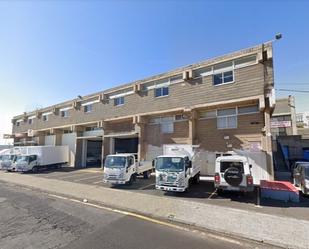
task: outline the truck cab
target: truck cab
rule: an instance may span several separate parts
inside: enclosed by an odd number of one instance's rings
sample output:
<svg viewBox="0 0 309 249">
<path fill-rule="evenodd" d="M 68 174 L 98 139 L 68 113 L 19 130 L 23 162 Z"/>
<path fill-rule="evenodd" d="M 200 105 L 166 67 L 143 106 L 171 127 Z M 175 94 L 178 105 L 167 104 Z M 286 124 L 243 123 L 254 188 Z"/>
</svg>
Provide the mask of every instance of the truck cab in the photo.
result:
<svg viewBox="0 0 309 249">
<path fill-rule="evenodd" d="M 217 158 L 216 161 L 214 181 L 214 185 L 218 192 L 227 191 L 233 191 L 250 192 L 254 191 L 253 178 L 251 170 L 252 166 L 248 160 L 245 156 L 231 155 L 233 156 L 222 156 Z"/>
<path fill-rule="evenodd" d="M 7 155 L 2 155 L 1 158 L 0 164 L 0 168 L 4 170 L 11 170 L 17 155 L 15 154 L 5 154 Z"/>
<path fill-rule="evenodd" d="M 187 155 L 163 155 L 157 157 L 154 161 L 156 172 L 156 189 L 165 191 L 182 192 L 186 191 L 190 185 L 191 181 L 199 182 L 199 171 L 197 167 L 192 167 L 192 162 Z"/>
<path fill-rule="evenodd" d="M 35 171 L 37 170 L 38 160 L 38 156 L 36 155 L 17 155 L 14 162 L 12 166 L 14 171 L 26 172 L 27 171 Z"/>
<path fill-rule="evenodd" d="M 147 164 L 148 163 L 137 162 L 134 154 L 123 153 L 121 154 L 108 155 L 105 160 L 104 167 L 104 173 L 103 180 L 105 183 L 118 184 L 132 184 L 135 180 L 137 175 L 143 174 L 144 178 L 149 178 L 152 171 L 152 167 L 151 162 Z"/>
</svg>

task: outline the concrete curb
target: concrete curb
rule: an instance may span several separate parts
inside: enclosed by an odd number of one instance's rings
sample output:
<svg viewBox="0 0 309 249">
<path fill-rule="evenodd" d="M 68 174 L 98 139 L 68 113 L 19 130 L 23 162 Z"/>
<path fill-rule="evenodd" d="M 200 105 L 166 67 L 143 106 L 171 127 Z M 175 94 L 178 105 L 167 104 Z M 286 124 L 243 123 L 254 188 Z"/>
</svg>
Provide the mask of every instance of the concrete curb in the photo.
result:
<svg viewBox="0 0 309 249">
<path fill-rule="evenodd" d="M 308 248 L 309 242 L 309 221 L 301 220 L 279 216 L 271 215 L 208 204 L 174 199 L 176 198 L 161 197 L 115 189 L 110 189 L 99 186 L 94 186 L 51 179 L 41 178 L 23 174 L 13 174 L 0 172 L 0 180 L 41 190 L 47 192 L 51 192 L 56 194 L 65 195 L 80 199 L 87 199 L 102 203 L 105 205 L 144 214 L 162 219 L 172 220 L 186 224 L 241 237 L 258 241 L 261 241 L 278 246 L 293 248 Z"/>
</svg>

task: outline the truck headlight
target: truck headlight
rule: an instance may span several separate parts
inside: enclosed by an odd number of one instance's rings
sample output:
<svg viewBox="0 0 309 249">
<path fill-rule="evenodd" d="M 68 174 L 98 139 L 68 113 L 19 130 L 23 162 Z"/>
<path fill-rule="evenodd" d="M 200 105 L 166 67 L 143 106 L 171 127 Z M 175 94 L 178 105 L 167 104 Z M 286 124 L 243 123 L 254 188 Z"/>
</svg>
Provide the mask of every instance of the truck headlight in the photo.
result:
<svg viewBox="0 0 309 249">
<path fill-rule="evenodd" d="M 122 173 L 124 172 L 120 173 L 118 177 L 119 179 L 123 179 L 124 177 L 124 173 Z"/>
</svg>

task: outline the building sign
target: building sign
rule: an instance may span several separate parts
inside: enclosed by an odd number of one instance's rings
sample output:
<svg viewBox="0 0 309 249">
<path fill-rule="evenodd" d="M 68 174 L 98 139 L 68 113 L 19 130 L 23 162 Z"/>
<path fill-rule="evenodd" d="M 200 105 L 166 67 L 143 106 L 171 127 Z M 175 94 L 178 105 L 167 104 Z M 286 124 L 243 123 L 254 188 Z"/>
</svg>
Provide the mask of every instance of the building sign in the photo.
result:
<svg viewBox="0 0 309 249">
<path fill-rule="evenodd" d="M 271 121 L 271 128 L 287 128 L 292 126 L 291 123 L 291 121 Z"/>
<path fill-rule="evenodd" d="M 34 131 L 32 129 L 28 129 L 27 135 L 29 136 L 27 137 L 33 137 L 34 135 Z"/>
</svg>

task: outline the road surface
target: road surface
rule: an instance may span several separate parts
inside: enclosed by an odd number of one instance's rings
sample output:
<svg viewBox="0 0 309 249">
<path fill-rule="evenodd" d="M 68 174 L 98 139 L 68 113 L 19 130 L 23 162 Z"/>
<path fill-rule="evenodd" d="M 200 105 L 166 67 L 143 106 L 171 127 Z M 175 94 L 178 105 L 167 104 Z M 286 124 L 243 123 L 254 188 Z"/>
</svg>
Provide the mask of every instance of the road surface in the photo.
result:
<svg viewBox="0 0 309 249">
<path fill-rule="evenodd" d="M 190 229 L 185 230 L 151 222 L 123 214 L 94 207 L 67 199 L 62 199 L 55 196 L 2 182 L 0 182 L 0 241 L 1 249 L 17 249 L 22 248 L 33 249 L 40 248 L 93 249 L 141 249 L 145 248 L 150 249 L 163 249 L 170 248 L 185 249 L 192 248 L 197 249 L 201 248 L 205 249 L 212 248 L 220 249 L 235 248 L 267 248 L 266 245 L 241 240 L 197 231 Z"/>
</svg>

